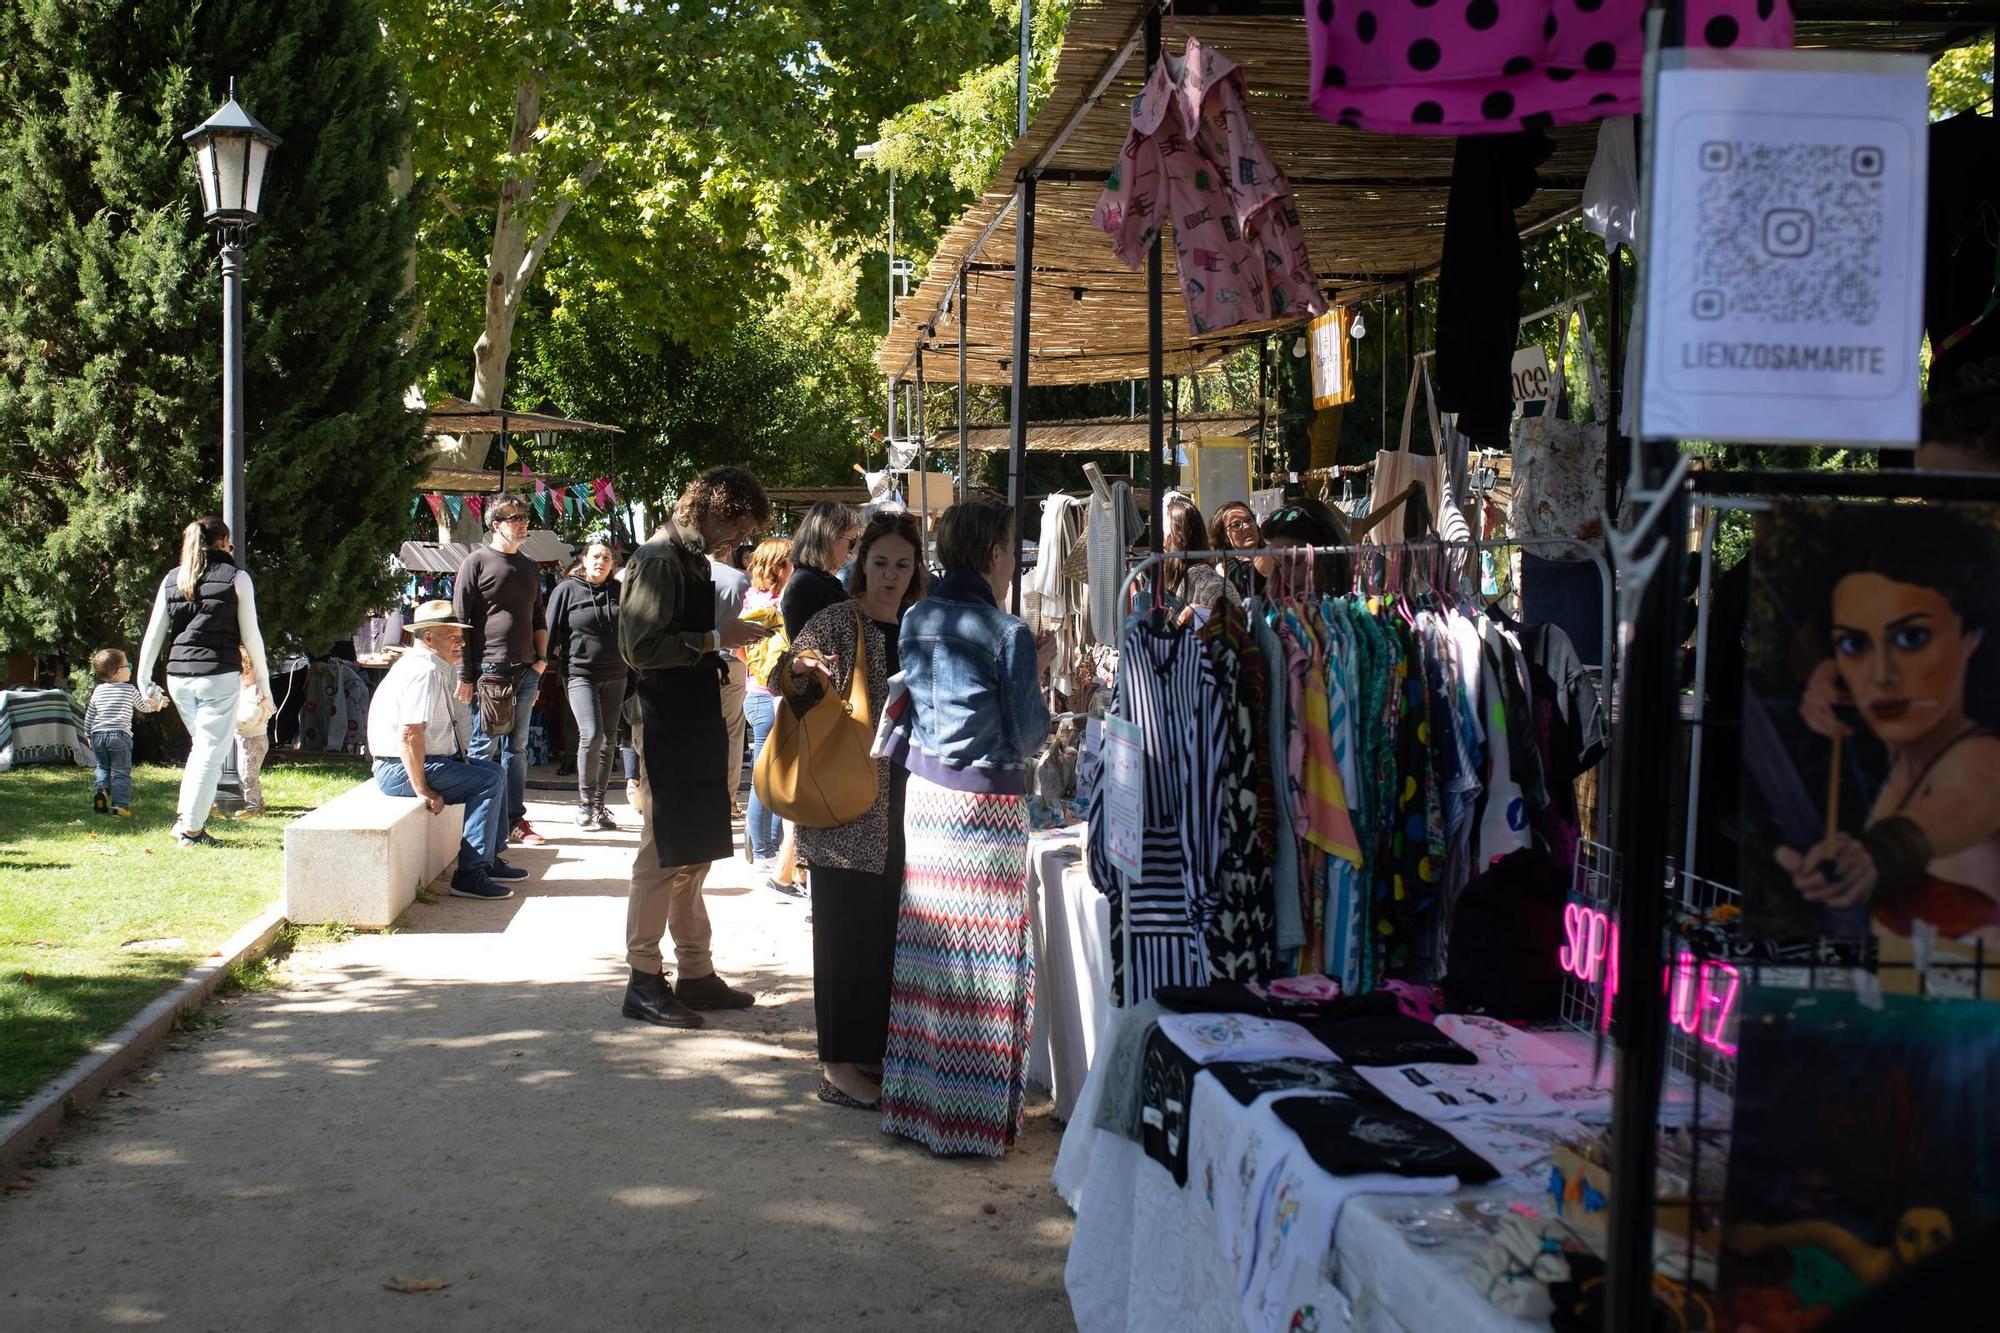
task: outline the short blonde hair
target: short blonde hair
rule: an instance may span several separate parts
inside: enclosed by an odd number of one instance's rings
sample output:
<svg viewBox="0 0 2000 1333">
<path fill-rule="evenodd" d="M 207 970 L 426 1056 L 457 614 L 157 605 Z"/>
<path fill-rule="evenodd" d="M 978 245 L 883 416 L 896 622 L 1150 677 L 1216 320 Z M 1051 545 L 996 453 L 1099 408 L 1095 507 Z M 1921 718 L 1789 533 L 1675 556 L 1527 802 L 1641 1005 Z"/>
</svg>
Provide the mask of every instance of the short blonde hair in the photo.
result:
<svg viewBox="0 0 2000 1333">
<path fill-rule="evenodd" d="M 766 592 L 777 591 L 781 581 L 780 574 L 790 562 L 791 542 L 789 538 L 774 537 L 758 542 L 752 553 L 747 567 L 753 589 Z"/>
</svg>

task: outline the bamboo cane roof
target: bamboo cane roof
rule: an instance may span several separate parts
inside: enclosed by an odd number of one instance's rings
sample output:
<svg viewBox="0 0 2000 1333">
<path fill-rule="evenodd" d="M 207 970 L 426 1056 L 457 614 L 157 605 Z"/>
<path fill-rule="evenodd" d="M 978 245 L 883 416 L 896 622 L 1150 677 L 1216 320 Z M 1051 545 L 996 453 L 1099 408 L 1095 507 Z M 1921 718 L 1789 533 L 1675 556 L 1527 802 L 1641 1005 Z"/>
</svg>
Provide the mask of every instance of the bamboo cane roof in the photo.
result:
<svg viewBox="0 0 2000 1333">
<path fill-rule="evenodd" d="M 1031 453 L 1144 453 L 1149 447 L 1149 421 L 1143 417 L 1032 422 L 1027 431 L 1026 450 Z M 1183 414 L 1178 422 L 1182 438 L 1229 438 L 1250 436 L 1258 429 L 1260 419 L 1256 414 Z M 1011 426 L 1003 424 L 968 427 L 967 435 L 968 448 L 975 451 L 1002 452 L 1010 448 Z M 948 428 L 931 436 L 931 448 L 947 451 L 956 446 L 957 430 Z"/>
<path fill-rule="evenodd" d="M 1130 103 L 1144 82 L 1143 21 L 1157 0 L 1080 0 L 1069 21 L 1051 94 L 1034 121 L 1005 157 L 986 188 L 941 239 L 921 286 L 903 301 L 877 360 L 886 376 L 912 379 L 919 345 L 929 354 L 926 376 L 937 383 L 954 379 L 961 333 L 954 285 L 964 269 L 970 318 L 965 340 L 967 379 L 978 384 L 1005 384 L 1012 379 L 1015 239 L 1014 183 L 1024 170 L 1037 175 L 1029 331 L 1032 383 L 1093 384 L 1147 375 L 1146 273 L 1125 268 L 1091 220 L 1105 173 L 1123 147 Z M 1240 64 L 1250 112 L 1261 140 L 1290 178 L 1322 288 L 1338 303 L 1366 299 L 1433 273 L 1439 262 L 1455 140 L 1450 137 L 1385 136 L 1335 127 L 1312 112 L 1302 7 L 1294 0 L 1258 17 L 1198 18 L 1201 0 L 1188 0 L 1162 32 L 1162 45 L 1174 51 L 1192 34 Z M 1948 0 L 1793 0 L 1801 45 L 1935 51 L 1976 37 L 1994 22 L 1994 7 Z M 1193 340 L 1181 306 L 1173 245 L 1163 244 L 1163 343 L 1166 374 L 1186 374 L 1267 333 L 1297 326 L 1297 319 L 1241 326 Z M 1541 170 L 1542 189 L 1517 213 L 1524 234 L 1550 226 L 1576 211 L 1599 129 L 1588 124 L 1551 130 L 1557 152 Z"/>
</svg>

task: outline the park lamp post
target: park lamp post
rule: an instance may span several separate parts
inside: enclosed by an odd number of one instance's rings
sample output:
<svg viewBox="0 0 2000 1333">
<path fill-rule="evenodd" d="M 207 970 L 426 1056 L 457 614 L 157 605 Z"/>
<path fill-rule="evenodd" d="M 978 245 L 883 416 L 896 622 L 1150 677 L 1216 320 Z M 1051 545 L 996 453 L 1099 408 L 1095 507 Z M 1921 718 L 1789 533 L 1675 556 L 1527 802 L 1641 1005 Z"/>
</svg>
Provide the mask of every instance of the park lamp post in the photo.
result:
<svg viewBox="0 0 2000 1333">
<path fill-rule="evenodd" d="M 244 256 L 248 229 L 259 220 L 264 176 L 271 150 L 282 141 L 237 103 L 233 77 L 227 102 L 199 126 L 182 136 L 194 154 L 206 221 L 215 231 L 220 251 L 223 288 L 223 518 L 229 528 L 240 565 L 247 564 L 244 488 L 243 388 Z"/>
</svg>

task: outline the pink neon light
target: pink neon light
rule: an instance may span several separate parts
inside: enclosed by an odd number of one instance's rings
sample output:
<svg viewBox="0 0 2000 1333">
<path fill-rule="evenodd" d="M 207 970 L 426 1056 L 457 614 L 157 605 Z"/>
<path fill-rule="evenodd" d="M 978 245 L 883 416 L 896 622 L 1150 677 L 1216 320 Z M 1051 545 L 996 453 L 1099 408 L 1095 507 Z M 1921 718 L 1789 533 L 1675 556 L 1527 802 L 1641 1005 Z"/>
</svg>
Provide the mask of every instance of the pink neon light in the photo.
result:
<svg viewBox="0 0 2000 1333">
<path fill-rule="evenodd" d="M 1740 990 L 1740 973 L 1730 964 L 1699 959 L 1684 951 L 1663 971 L 1662 986 L 1669 999 L 1670 1021 L 1684 1033 L 1724 1054 L 1734 1054 L 1737 1048 L 1725 1038 Z M 1604 984 L 1599 1021 L 1607 1026 L 1618 987 L 1618 926 L 1606 913 L 1574 902 L 1564 907 L 1565 943 L 1560 947 L 1559 962 L 1565 971 L 1589 984 Z"/>
</svg>

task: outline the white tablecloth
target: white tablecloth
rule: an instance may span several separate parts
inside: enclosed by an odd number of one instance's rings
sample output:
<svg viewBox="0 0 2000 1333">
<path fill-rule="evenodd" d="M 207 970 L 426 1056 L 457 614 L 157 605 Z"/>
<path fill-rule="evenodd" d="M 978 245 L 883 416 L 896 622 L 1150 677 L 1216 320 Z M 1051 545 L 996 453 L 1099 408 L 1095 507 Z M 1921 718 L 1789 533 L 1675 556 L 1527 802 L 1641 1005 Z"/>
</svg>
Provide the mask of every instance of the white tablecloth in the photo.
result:
<svg viewBox="0 0 2000 1333">
<path fill-rule="evenodd" d="M 1057 1189 L 1079 1214 L 1064 1275 L 1079 1333 L 1220 1333 L 1245 1327 L 1232 1271 L 1218 1243 L 1214 1217 L 1193 1188 L 1178 1188 L 1169 1173 L 1131 1141 L 1095 1125 L 1103 1084 L 1103 1069 L 1093 1069 L 1063 1140 L 1054 1176 Z M 1457 1242 L 1423 1250 L 1410 1245 L 1395 1219 L 1461 1198 L 1520 1198 L 1497 1186 L 1442 1197 L 1359 1195 L 1341 1211 L 1314 1297 L 1320 1333 L 1349 1328 L 1374 1333 L 1527 1333 L 1547 1324 L 1503 1315 L 1473 1286 L 1466 1269 L 1483 1245 Z M 1103 1039 L 1108 1050 L 1123 1011 L 1115 1011 Z"/>
<path fill-rule="evenodd" d="M 1029 871 L 1037 978 L 1035 1019 L 1029 1055 L 1029 1080 L 1051 1091 L 1058 1120 L 1069 1120 L 1086 1079 L 1110 997 L 1110 912 L 1108 900 L 1092 885 L 1082 863 L 1081 829 L 1073 827 L 1037 833 L 1030 838 Z"/>
</svg>

